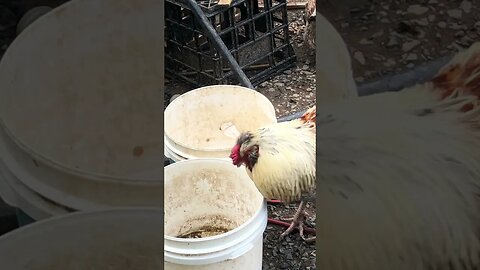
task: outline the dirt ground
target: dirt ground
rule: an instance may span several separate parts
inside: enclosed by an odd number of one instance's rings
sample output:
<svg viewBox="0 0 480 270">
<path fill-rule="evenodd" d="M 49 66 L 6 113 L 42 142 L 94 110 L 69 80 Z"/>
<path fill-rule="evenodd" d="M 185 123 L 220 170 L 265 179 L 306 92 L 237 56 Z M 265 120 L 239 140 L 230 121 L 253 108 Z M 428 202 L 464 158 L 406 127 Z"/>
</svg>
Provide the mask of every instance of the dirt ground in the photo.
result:
<svg viewBox="0 0 480 270">
<path fill-rule="evenodd" d="M 461 0 L 381 0 L 349 1 L 337 1 L 336 7 L 326 4 L 322 5 L 319 10 L 337 29 L 344 38 L 352 57 L 354 76 L 358 84 L 380 78 L 385 75 L 411 69 L 417 65 L 450 54 L 459 49 L 467 47 L 480 37 L 480 2 Z M 289 10 L 290 30 L 298 60 L 295 67 L 260 85 L 257 90 L 267 96 L 273 103 L 280 117 L 305 109 L 315 103 L 315 68 L 313 64 L 311 51 L 306 50 L 303 44 L 303 10 Z M 282 240 L 277 238 L 285 228 L 273 225 L 269 225 L 264 235 L 264 270 L 275 269 L 316 269 L 315 264 L 316 253 L 314 244 L 306 244 L 296 232 Z M 17 16 L 0 1 L 0 55 L 6 49 L 14 36 Z M 282 205 L 269 205 L 269 216 L 274 217 L 293 215 L 296 204 L 286 207 Z M 307 207 L 312 216 L 308 221 L 311 226 L 315 226 L 315 209 L 312 200 Z M 338 3 L 355 3 L 366 2 L 366 4 L 357 6 L 342 6 Z M 167 87 L 179 87 L 170 83 Z"/>
</svg>

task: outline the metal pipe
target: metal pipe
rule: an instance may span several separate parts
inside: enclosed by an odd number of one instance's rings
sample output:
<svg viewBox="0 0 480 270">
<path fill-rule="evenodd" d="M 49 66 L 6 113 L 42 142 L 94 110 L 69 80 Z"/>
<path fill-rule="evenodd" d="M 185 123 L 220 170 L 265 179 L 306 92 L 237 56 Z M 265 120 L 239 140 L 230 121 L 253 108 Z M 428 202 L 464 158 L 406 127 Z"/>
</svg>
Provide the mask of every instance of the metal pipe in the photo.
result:
<svg viewBox="0 0 480 270">
<path fill-rule="evenodd" d="M 444 66 L 452 59 L 452 56 L 446 56 L 425 64 L 420 65 L 410 70 L 399 74 L 387 76 L 376 81 L 364 83 L 358 86 L 357 91 L 358 89 L 359 96 L 365 96 L 385 92 L 393 92 L 401 90 L 419 83 L 424 83 L 430 79 Z M 279 122 L 289 121 L 300 117 L 307 111 L 305 110 L 288 115 L 278 119 Z"/>
<path fill-rule="evenodd" d="M 452 56 L 446 56 L 448 57 L 443 57 L 425 64 L 420 65 L 412 69 L 402 73 L 394 75 L 387 76 L 378 80 L 372 82 L 368 82 L 358 86 L 358 92 L 360 96 L 364 96 L 378 93 L 399 91 L 401 90 L 419 83 L 423 83 L 427 81 L 433 77 L 439 70 L 449 62 Z"/>
<path fill-rule="evenodd" d="M 199 21 L 202 27 L 210 39 L 213 43 L 216 49 L 226 58 L 229 65 L 234 72 L 236 77 L 244 86 L 254 90 L 254 88 L 252 84 L 235 59 L 232 55 L 227 47 L 212 25 L 199 6 L 194 0 L 185 0 L 190 7 L 193 13 Z"/>
</svg>

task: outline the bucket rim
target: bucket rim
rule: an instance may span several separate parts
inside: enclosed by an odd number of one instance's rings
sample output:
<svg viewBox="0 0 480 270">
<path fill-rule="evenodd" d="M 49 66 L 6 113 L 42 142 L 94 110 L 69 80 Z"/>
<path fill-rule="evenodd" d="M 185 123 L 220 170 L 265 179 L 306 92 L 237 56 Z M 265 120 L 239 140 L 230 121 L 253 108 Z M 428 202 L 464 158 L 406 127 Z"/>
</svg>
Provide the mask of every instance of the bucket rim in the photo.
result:
<svg viewBox="0 0 480 270">
<path fill-rule="evenodd" d="M 224 244 L 217 248 L 203 249 L 199 249 L 203 252 L 186 253 L 178 252 L 178 248 L 176 251 L 168 250 L 164 247 L 164 258 L 166 262 L 183 265 L 206 265 L 224 262 L 230 260 L 234 260 L 244 255 L 249 252 L 255 247 L 255 243 L 259 240 L 261 240 L 259 244 L 263 247 L 263 234 L 268 224 L 267 218 L 268 214 L 266 211 L 262 214 L 265 218 L 257 220 L 250 226 L 249 231 L 247 231 L 239 237 L 231 239 L 230 244 Z M 189 248 L 190 251 L 194 250 L 198 252 L 198 249 Z M 266 209 L 266 203 L 263 207 Z"/>
<path fill-rule="evenodd" d="M 53 216 L 49 218 L 36 221 L 32 223 L 18 228 L 3 235 L 0 235 L 0 245 L 5 241 L 7 241 L 11 238 L 20 235 L 24 234 L 25 231 L 29 231 L 38 227 L 42 227 L 49 224 L 55 224 L 59 221 L 66 221 L 70 220 L 81 219 L 84 217 L 105 217 L 108 215 L 114 215 L 117 213 L 122 213 L 126 214 L 135 213 L 137 214 L 149 212 L 152 213 L 163 213 L 163 207 L 144 206 L 134 206 L 132 207 L 114 207 L 106 209 L 88 210 L 72 212 L 60 215 Z M 163 218 L 163 214 L 158 217 Z"/>
<path fill-rule="evenodd" d="M 10 188 L 15 194 L 15 202 L 13 206 L 20 209 L 36 220 L 40 220 L 49 217 L 66 214 L 78 211 L 78 209 L 69 210 L 68 207 L 49 199 L 36 191 L 31 189 L 17 178 L 4 163 L 2 159 L 0 159 L 0 168 L 3 172 L 0 176 L 3 176 L 2 182 Z"/>
<path fill-rule="evenodd" d="M 178 103 L 181 98 L 196 92 L 203 91 L 207 89 L 220 88 L 224 87 L 241 89 L 243 91 L 253 93 L 258 96 L 262 99 L 266 101 L 270 109 L 275 122 L 277 122 L 277 118 L 275 109 L 271 101 L 263 94 L 253 89 L 243 86 L 238 85 L 222 84 L 216 85 L 209 85 L 193 89 L 186 92 L 175 98 L 172 102 L 168 104 L 164 111 L 164 127 L 166 122 L 165 116 L 168 111 L 172 110 L 172 104 Z M 228 147 L 224 148 L 220 148 L 200 149 L 196 147 L 187 146 L 182 143 L 178 142 L 172 138 L 164 128 L 164 136 L 174 143 L 184 148 L 190 149 L 195 151 L 210 152 L 219 152 L 228 151 L 231 149 Z"/>
<path fill-rule="evenodd" d="M 104 182 L 116 184 L 116 183 L 121 182 L 125 184 L 130 184 L 138 186 L 149 186 L 158 184 L 158 178 L 125 177 L 114 175 L 91 172 L 65 165 L 50 158 L 33 149 L 17 137 L 15 135 L 8 127 L 3 118 L 0 117 L 0 132 L 3 132 L 6 137 L 16 146 L 22 151 L 26 153 L 36 160 L 55 170 L 57 170 L 68 175 L 99 182 Z"/>
<path fill-rule="evenodd" d="M 196 156 L 186 153 L 182 152 L 180 149 L 173 147 L 175 146 L 171 144 L 170 139 L 168 139 L 165 135 L 164 137 L 164 145 L 166 149 L 170 152 L 174 152 L 172 153 L 182 158 L 182 160 L 185 159 L 222 159 L 229 160 L 229 159 L 228 155 L 227 155 L 223 157 L 217 156 L 219 157 L 210 156 L 204 157 L 200 156 Z M 201 152 L 205 152 L 207 151 L 203 151 Z M 214 151 L 209 151 L 212 152 Z"/>
<path fill-rule="evenodd" d="M 267 211 L 266 204 L 266 200 L 264 197 L 260 206 L 250 218 L 242 224 L 234 229 L 222 234 L 201 238 L 179 238 L 171 236 L 164 234 L 164 239 L 174 242 L 181 243 L 196 243 L 209 242 L 217 240 L 226 237 L 230 236 L 239 232 L 252 223 L 265 211 Z M 205 163 L 203 162 L 212 163 L 225 163 L 232 164 L 226 160 L 221 159 L 209 158 L 201 159 L 196 159 L 182 160 L 165 166 L 165 170 L 168 167 L 172 167 L 184 163 Z M 164 179 L 164 183 L 167 183 L 166 179 Z"/>
</svg>

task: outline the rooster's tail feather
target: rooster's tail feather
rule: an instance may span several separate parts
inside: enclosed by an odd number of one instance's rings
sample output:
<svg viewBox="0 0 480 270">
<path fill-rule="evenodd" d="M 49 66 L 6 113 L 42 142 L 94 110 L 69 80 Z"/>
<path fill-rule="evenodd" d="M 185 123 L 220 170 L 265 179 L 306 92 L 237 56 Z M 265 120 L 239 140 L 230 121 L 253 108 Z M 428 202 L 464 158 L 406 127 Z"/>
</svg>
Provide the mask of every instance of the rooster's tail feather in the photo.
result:
<svg viewBox="0 0 480 270">
<path fill-rule="evenodd" d="M 440 91 L 442 100 L 447 102 L 460 98 L 465 101 L 459 109 L 463 112 L 467 112 L 478 111 L 480 108 L 480 42 L 477 42 L 465 51 L 459 53 L 453 57 L 449 64 L 442 68 L 432 80 L 430 81 L 435 91 Z"/>
<path fill-rule="evenodd" d="M 316 105 L 307 110 L 300 118 L 301 121 L 313 128 L 316 127 Z"/>
</svg>

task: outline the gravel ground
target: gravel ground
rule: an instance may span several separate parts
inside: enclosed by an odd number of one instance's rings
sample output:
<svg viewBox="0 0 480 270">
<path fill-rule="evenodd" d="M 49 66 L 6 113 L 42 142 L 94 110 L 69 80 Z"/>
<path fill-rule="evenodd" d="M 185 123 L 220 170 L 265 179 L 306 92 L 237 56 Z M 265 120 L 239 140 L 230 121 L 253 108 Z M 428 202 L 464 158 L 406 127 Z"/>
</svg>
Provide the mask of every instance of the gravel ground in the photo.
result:
<svg viewBox="0 0 480 270">
<path fill-rule="evenodd" d="M 320 12 L 330 20 L 344 38 L 351 53 L 355 80 L 359 83 L 377 79 L 387 74 L 396 73 L 412 68 L 419 64 L 450 54 L 457 50 L 471 45 L 480 36 L 480 2 L 461 0 L 420 0 L 416 1 L 402 0 L 369 0 L 338 0 L 335 7 L 324 3 L 320 8 Z M 260 85 L 257 90 L 272 100 L 279 117 L 305 109 L 315 103 L 315 71 L 312 52 L 305 49 L 302 38 L 303 32 L 303 10 L 289 10 L 290 30 L 298 60 L 295 67 Z M 296 231 L 281 241 L 278 237 L 285 228 L 269 225 L 264 235 L 264 270 L 273 269 L 315 269 L 315 244 L 305 244 Z M 6 49 L 14 36 L 16 22 L 18 15 L 6 8 L 7 1 L 0 1 L 0 55 Z M 274 217 L 292 216 L 297 206 L 269 205 L 269 216 Z M 170 82 L 166 87 L 180 93 L 191 89 L 179 82 Z M 311 200 L 307 206 L 307 210 L 312 216 L 307 222 L 314 227 L 315 209 Z M 355 6 L 351 3 L 365 3 L 367 4 Z M 345 9 L 345 3 L 351 5 Z"/>
</svg>

